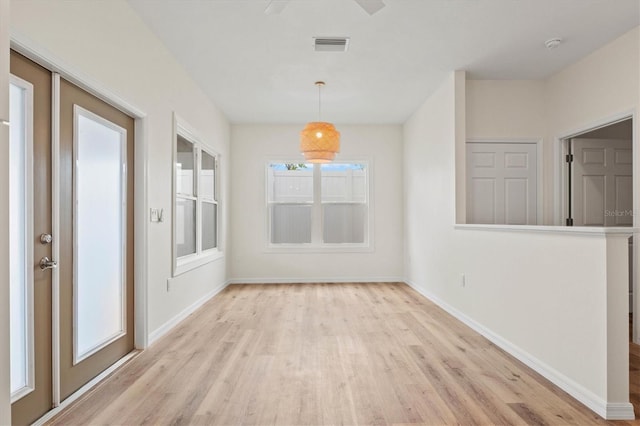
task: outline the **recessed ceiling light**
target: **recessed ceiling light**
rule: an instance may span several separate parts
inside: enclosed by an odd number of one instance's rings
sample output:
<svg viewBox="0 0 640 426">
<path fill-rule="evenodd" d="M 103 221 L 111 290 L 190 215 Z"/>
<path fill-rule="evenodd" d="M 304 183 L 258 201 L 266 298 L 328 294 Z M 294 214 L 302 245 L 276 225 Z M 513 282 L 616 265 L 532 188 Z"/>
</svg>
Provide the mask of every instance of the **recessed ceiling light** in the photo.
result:
<svg viewBox="0 0 640 426">
<path fill-rule="evenodd" d="M 545 46 L 549 49 L 554 49 L 558 47 L 562 42 L 562 38 L 556 37 L 557 38 L 552 38 L 546 41 L 545 42 Z"/>
</svg>

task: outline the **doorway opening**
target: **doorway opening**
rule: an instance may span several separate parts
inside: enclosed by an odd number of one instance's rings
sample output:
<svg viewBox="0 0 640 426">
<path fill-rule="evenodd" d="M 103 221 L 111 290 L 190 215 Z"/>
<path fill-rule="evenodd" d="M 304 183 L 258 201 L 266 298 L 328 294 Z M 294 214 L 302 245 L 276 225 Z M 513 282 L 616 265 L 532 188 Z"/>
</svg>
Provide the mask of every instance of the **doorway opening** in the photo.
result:
<svg viewBox="0 0 640 426">
<path fill-rule="evenodd" d="M 566 214 L 565 225 L 570 226 L 625 227 L 633 227 L 633 154 L 632 150 L 633 124 L 631 117 L 598 128 L 579 133 L 562 140 L 566 154 L 564 158 L 566 165 Z"/>
<path fill-rule="evenodd" d="M 626 117 L 619 120 L 566 137 L 562 141 L 564 172 L 564 222 L 566 226 L 629 227 L 634 226 L 633 179 L 634 175 L 633 146 L 633 117 Z M 633 237 L 629 237 L 629 313 L 631 318 L 634 308 L 634 245 Z"/>
<path fill-rule="evenodd" d="M 562 198 L 562 221 L 566 226 L 631 227 L 638 226 L 640 222 L 635 218 L 634 189 L 634 170 L 637 166 L 634 156 L 634 117 L 630 115 L 614 121 L 576 133 L 561 140 L 561 147 L 563 173 Z M 631 236 L 628 241 L 628 301 L 630 356 L 630 401 L 636 407 L 640 406 L 640 395 L 633 390 L 640 386 L 640 373 L 638 369 L 638 356 L 640 348 L 636 343 L 640 343 L 640 322 L 638 304 L 634 301 L 637 297 L 636 273 L 638 266 L 637 257 L 640 241 Z"/>
</svg>

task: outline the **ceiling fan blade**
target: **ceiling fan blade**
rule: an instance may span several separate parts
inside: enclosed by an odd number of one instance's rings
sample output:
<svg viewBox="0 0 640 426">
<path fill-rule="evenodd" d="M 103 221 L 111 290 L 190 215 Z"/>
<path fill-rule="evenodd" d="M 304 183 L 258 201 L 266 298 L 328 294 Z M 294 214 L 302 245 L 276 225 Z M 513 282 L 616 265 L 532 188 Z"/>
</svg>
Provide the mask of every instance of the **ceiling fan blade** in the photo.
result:
<svg viewBox="0 0 640 426">
<path fill-rule="evenodd" d="M 386 6 L 382 0 L 353 0 L 357 3 L 370 15 L 374 14 Z"/>
<path fill-rule="evenodd" d="M 271 0 L 263 12 L 268 15 L 273 15 L 281 13 L 289 2 L 289 0 Z"/>
</svg>

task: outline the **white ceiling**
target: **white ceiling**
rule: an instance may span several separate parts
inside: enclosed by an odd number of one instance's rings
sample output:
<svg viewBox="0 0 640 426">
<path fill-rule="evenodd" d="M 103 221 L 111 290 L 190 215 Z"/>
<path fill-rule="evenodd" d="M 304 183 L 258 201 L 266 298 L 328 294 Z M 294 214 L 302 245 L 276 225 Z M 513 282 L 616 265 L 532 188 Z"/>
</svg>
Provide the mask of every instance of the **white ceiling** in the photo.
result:
<svg viewBox="0 0 640 426">
<path fill-rule="evenodd" d="M 636 26 L 640 24 L 640 0 L 384 0 L 387 6 L 370 17 L 354 0 L 291 0 L 279 15 L 263 14 L 269 0 L 128 0 L 135 10 L 222 111 L 235 123 L 302 123 L 317 119 L 317 88 L 312 84 L 319 79 L 327 82 L 322 95 L 323 119 L 340 123 L 403 123 L 438 86 L 452 69 L 467 70 L 471 79 L 540 79 L 556 72 Z M 348 53 L 313 52 L 313 36 L 346 36 L 351 38 Z M 556 50 L 545 49 L 544 40 L 561 36 L 565 41 Z"/>
</svg>

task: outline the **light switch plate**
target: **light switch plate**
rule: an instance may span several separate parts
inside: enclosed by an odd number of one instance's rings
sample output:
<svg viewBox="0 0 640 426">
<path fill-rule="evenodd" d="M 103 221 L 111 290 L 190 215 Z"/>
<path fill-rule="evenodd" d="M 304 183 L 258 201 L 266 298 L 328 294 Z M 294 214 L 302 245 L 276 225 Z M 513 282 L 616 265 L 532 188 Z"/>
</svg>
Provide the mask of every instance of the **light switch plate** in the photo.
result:
<svg viewBox="0 0 640 426">
<path fill-rule="evenodd" d="M 151 208 L 150 211 L 150 221 L 153 222 L 160 223 L 158 222 L 163 222 L 163 209 Z"/>
</svg>

